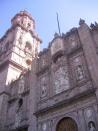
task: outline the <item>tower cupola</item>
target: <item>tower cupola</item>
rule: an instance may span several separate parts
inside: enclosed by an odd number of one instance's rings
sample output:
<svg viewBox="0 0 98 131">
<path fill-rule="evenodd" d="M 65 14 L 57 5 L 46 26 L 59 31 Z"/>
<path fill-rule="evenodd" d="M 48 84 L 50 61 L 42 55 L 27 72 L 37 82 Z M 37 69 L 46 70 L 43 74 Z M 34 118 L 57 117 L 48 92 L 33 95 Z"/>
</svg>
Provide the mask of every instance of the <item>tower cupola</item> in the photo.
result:
<svg viewBox="0 0 98 131">
<path fill-rule="evenodd" d="M 35 22 L 31 15 L 26 11 L 21 11 L 15 15 L 12 19 L 11 21 L 12 25 L 13 26 L 17 26 L 17 25 L 25 29 L 26 30 L 31 31 L 35 30 Z"/>
<path fill-rule="evenodd" d="M 4 35 L 0 41 L 0 48 L 1 52 L 0 57 L 0 65 L 4 69 L 0 70 L 0 81 L 1 79 L 0 88 L 4 89 L 5 85 L 6 85 L 20 76 L 21 72 L 22 72 L 25 70 L 31 69 L 31 66 L 34 58 L 38 56 L 39 49 L 41 41 L 41 40 L 36 32 L 35 27 L 35 21 L 30 14 L 26 11 L 21 11 L 15 15 L 12 19 L 11 21 L 12 25 L 8 30 L 6 34 Z M 2 83 L 4 84 L 1 84 Z"/>
</svg>

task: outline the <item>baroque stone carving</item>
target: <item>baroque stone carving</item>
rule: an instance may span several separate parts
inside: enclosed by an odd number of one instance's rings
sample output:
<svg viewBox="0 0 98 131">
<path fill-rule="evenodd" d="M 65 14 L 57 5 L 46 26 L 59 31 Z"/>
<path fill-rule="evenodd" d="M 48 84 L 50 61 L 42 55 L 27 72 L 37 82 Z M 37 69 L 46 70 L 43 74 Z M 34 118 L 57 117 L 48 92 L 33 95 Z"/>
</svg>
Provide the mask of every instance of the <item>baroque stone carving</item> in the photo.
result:
<svg viewBox="0 0 98 131">
<path fill-rule="evenodd" d="M 45 76 L 43 77 L 42 77 L 40 81 L 41 89 L 41 97 L 45 97 L 47 94 L 47 85 L 48 81 L 47 83 L 47 77 Z"/>
<path fill-rule="evenodd" d="M 76 68 L 76 76 L 78 80 L 82 80 L 84 77 L 83 66 L 82 65 L 78 65 Z"/>
<path fill-rule="evenodd" d="M 79 56 L 77 57 L 73 60 L 74 64 L 73 62 L 75 76 L 76 78 L 76 80 L 81 81 L 85 79 L 84 64 L 83 66 L 82 56 Z"/>
<path fill-rule="evenodd" d="M 54 74 L 54 80 L 55 90 L 56 95 L 57 94 L 65 90 L 69 89 L 69 82 L 68 71 L 67 67 L 63 66 L 64 67 L 59 67 L 59 68 Z"/>
</svg>

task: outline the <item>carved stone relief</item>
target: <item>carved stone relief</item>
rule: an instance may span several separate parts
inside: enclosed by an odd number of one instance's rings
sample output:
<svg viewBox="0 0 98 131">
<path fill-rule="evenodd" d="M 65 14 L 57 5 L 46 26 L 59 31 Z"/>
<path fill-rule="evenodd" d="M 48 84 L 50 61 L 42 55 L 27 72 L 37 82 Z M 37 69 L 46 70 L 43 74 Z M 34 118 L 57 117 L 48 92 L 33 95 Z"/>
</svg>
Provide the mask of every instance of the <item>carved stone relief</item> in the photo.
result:
<svg viewBox="0 0 98 131">
<path fill-rule="evenodd" d="M 54 72 L 54 79 L 55 93 L 57 94 L 65 90 L 69 89 L 69 85 L 70 87 L 69 83 L 68 70 L 66 66 L 62 66 L 61 68 L 60 66 L 56 72 Z"/>
<path fill-rule="evenodd" d="M 88 75 L 86 71 L 88 71 L 86 69 L 85 60 L 84 62 L 84 57 L 81 53 L 81 55 L 78 55 L 72 58 L 71 59 L 71 67 L 72 71 L 73 75 L 72 73 L 73 77 L 72 79 L 76 81 L 74 82 L 80 82 L 86 80 L 86 76 Z"/>
<path fill-rule="evenodd" d="M 42 57 L 41 55 L 41 58 L 39 62 L 39 69 L 41 69 L 47 66 L 49 61 L 48 62 L 48 58 L 47 55 L 43 55 Z"/>
<path fill-rule="evenodd" d="M 24 16 L 23 19 L 22 23 L 23 27 L 27 27 L 28 20 L 27 17 Z"/>
<path fill-rule="evenodd" d="M 40 86 L 41 90 L 40 95 L 41 93 L 41 98 L 46 97 L 47 96 L 48 84 L 49 80 L 48 82 L 48 76 L 46 74 L 44 77 L 43 75 L 41 79 L 40 77 Z"/>
<path fill-rule="evenodd" d="M 76 78 L 78 80 L 83 80 L 85 76 L 84 75 L 84 71 L 83 64 L 81 58 L 81 57 L 77 58 L 74 60 L 75 64 L 74 62 L 75 66 L 75 70 Z"/>
</svg>

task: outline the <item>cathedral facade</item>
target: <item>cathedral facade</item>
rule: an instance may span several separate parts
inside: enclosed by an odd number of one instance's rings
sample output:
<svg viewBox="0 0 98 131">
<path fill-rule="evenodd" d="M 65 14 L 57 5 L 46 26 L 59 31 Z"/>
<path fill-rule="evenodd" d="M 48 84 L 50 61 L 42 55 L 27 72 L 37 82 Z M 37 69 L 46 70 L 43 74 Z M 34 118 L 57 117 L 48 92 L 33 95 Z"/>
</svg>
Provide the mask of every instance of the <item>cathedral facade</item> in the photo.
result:
<svg viewBox="0 0 98 131">
<path fill-rule="evenodd" d="M 22 11 L 17 14 L 14 17 L 11 21 L 12 24 L 10 29 L 8 29 L 4 36 L 0 40 L 0 131 L 98 131 L 98 25 L 96 22 L 89 27 L 84 20 L 80 19 L 79 26 L 78 28 L 73 28 L 65 34 L 60 35 L 55 33 L 53 40 L 49 44 L 48 48 L 43 50 L 39 52 L 40 43 L 42 42 L 39 36 L 35 31 L 35 21 L 29 13 L 25 11 Z"/>
</svg>

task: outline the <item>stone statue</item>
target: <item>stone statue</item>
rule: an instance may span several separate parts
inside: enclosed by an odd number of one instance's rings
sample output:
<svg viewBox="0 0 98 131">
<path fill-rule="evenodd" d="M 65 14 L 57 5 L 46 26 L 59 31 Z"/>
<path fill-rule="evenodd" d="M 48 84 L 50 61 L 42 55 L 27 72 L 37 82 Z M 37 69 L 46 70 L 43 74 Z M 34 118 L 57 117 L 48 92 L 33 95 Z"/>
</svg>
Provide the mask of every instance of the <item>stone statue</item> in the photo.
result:
<svg viewBox="0 0 98 131">
<path fill-rule="evenodd" d="M 77 68 L 77 75 L 79 76 L 76 76 L 80 79 L 79 80 L 83 79 L 84 75 L 83 74 L 83 70 L 81 65 L 80 64 Z"/>
<path fill-rule="evenodd" d="M 94 122 L 89 122 L 89 131 L 97 131 L 95 127 L 95 126 Z"/>
<path fill-rule="evenodd" d="M 79 25 L 83 25 L 85 22 L 86 21 L 80 18 Z"/>
</svg>

